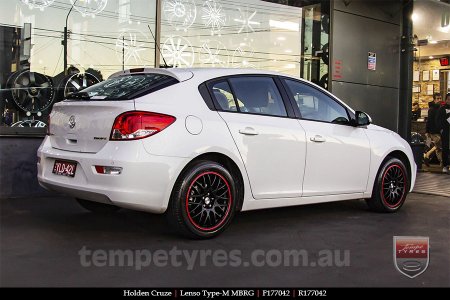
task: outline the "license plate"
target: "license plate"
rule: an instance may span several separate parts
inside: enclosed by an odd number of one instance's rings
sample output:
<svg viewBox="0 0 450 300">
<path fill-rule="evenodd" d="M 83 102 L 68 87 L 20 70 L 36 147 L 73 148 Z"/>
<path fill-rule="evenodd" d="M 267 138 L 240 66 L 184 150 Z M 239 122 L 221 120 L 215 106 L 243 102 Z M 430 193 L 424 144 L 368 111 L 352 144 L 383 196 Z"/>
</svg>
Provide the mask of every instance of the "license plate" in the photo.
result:
<svg viewBox="0 0 450 300">
<path fill-rule="evenodd" d="M 54 164 L 53 170 L 52 172 L 57 175 L 67 176 L 70 177 L 74 177 L 75 175 L 77 164 L 76 162 L 59 160 L 56 160 Z"/>
</svg>

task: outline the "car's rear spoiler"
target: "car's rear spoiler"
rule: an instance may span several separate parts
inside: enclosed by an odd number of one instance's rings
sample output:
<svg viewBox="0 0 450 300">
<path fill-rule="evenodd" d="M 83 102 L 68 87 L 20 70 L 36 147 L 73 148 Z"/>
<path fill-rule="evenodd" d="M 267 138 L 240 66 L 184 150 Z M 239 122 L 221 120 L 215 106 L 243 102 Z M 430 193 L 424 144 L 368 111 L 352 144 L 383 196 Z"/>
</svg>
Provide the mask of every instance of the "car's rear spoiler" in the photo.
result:
<svg viewBox="0 0 450 300">
<path fill-rule="evenodd" d="M 130 69 L 117 72 L 111 75 L 109 78 L 112 78 L 120 76 L 138 73 L 148 73 L 161 74 L 173 77 L 177 79 L 178 81 L 182 82 L 190 79 L 195 75 L 190 71 L 185 69 L 171 68 L 163 69 L 165 68 L 136 68 L 134 69 Z"/>
</svg>

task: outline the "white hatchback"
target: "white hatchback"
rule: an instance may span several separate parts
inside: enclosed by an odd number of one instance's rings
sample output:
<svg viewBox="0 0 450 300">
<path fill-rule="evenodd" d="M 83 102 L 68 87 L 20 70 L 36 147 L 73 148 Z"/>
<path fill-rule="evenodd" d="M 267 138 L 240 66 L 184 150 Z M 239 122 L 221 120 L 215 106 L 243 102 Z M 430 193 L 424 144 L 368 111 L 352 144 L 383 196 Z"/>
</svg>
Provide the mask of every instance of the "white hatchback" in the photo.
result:
<svg viewBox="0 0 450 300">
<path fill-rule="evenodd" d="M 416 167 L 410 145 L 395 132 L 373 125 L 367 114 L 354 110 L 325 90 L 307 81 L 281 74 L 264 71 L 233 69 L 132 69 L 114 74 L 107 80 L 72 95 L 66 100 L 54 105 L 50 118 L 49 132 L 38 151 L 38 180 L 43 187 L 75 197 L 83 207 L 95 212 L 113 212 L 121 207 L 168 215 L 169 222 L 180 232 L 193 238 L 209 238 L 217 235 L 229 225 L 235 213 L 239 211 L 353 199 L 365 199 L 372 210 L 383 212 L 396 212 L 403 204 L 407 194 L 414 187 Z"/>
</svg>

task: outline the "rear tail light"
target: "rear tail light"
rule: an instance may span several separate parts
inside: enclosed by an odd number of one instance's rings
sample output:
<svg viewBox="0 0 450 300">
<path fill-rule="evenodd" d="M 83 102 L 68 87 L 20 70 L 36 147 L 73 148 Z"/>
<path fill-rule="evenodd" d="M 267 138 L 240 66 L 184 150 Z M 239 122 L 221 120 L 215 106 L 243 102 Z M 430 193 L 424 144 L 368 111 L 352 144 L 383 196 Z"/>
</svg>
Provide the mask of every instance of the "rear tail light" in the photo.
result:
<svg viewBox="0 0 450 300">
<path fill-rule="evenodd" d="M 137 111 L 130 111 L 117 116 L 114 122 L 111 133 L 110 140 L 133 140 L 145 138 L 155 134 L 163 130 L 173 123 L 176 119 L 175 117 L 167 115 L 149 112 Z"/>
</svg>

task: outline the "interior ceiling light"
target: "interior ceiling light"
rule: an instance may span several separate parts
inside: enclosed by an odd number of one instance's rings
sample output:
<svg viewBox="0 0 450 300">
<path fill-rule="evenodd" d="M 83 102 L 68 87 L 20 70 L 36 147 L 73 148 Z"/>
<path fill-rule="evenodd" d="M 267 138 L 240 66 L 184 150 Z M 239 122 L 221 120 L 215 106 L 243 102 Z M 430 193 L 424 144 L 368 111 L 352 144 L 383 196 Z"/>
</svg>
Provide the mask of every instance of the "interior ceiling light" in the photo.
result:
<svg viewBox="0 0 450 300">
<path fill-rule="evenodd" d="M 298 32 L 300 27 L 299 23 L 287 21 L 283 21 L 269 20 L 269 26 L 272 28 L 282 29 L 292 31 L 296 31 Z"/>
</svg>

